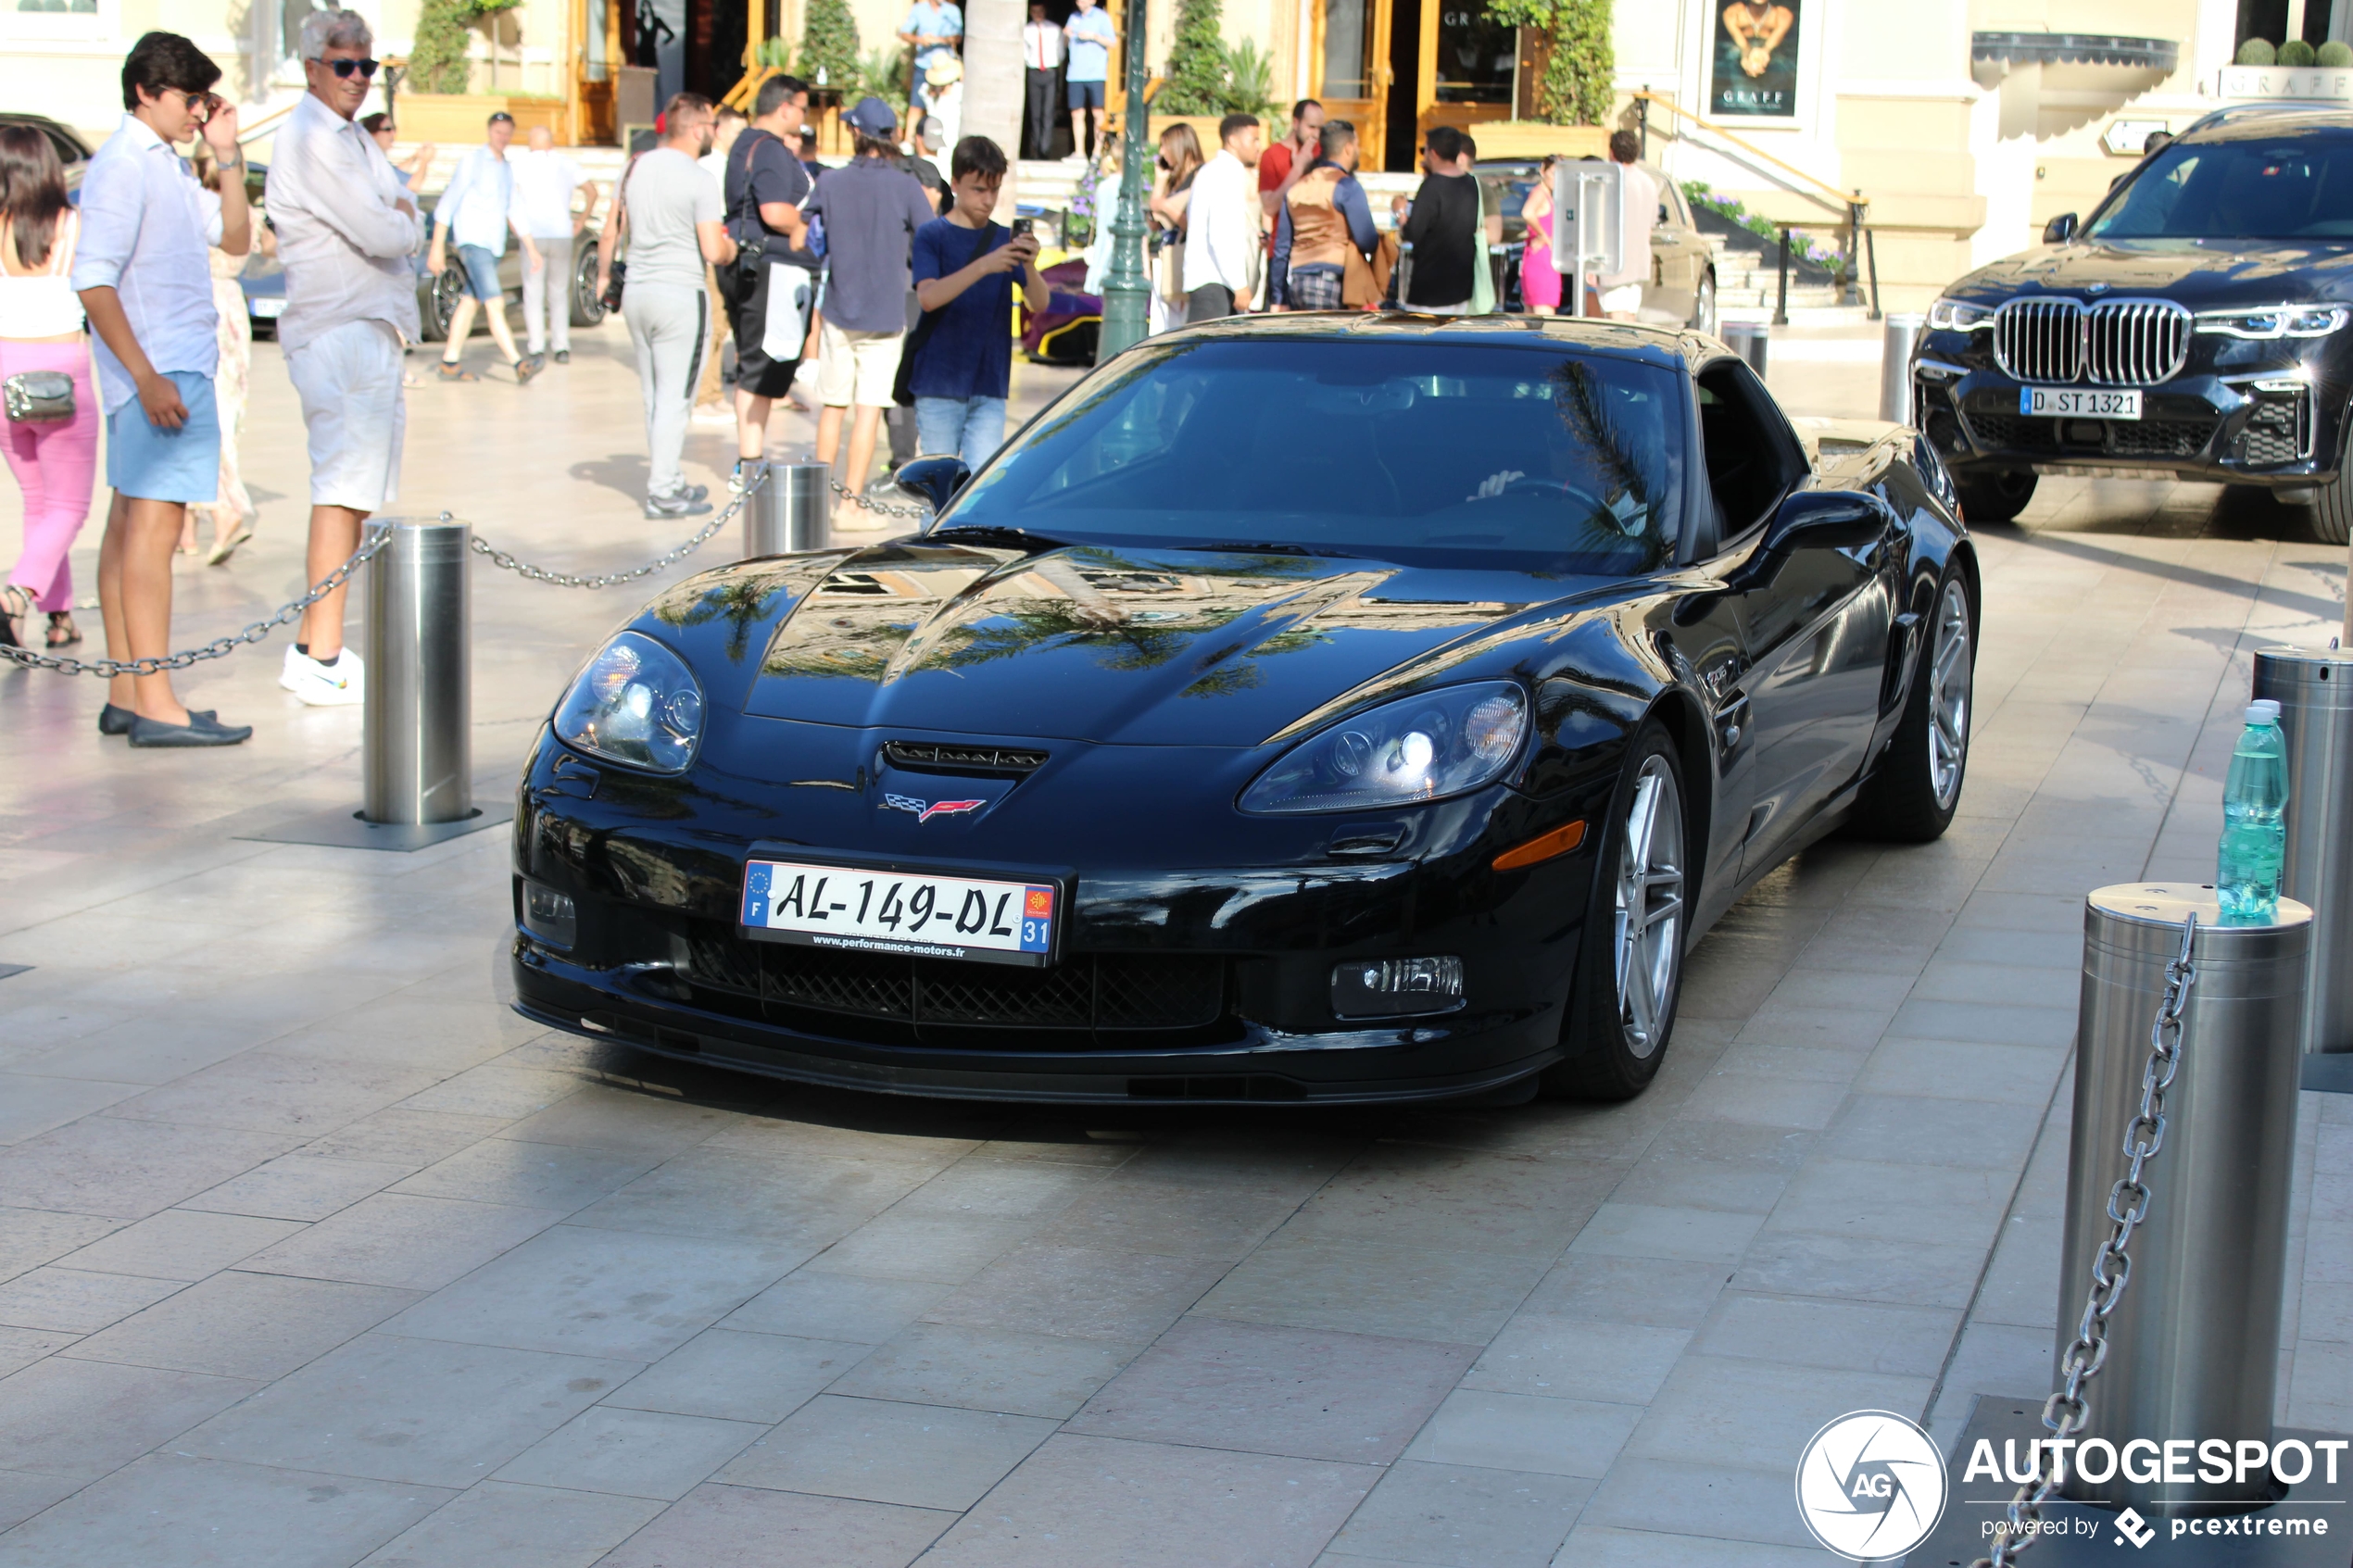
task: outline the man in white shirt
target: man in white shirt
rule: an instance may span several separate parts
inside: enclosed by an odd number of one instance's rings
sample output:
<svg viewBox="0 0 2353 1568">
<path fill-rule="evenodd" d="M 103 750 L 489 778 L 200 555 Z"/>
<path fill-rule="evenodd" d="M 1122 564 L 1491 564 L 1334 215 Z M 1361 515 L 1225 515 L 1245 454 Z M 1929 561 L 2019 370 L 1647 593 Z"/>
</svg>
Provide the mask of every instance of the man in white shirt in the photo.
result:
<svg viewBox="0 0 2353 1568">
<path fill-rule="evenodd" d="M 1638 320 L 1645 285 L 1652 276 L 1652 239 L 1660 194 L 1653 179 L 1637 166 L 1641 144 L 1634 132 L 1617 131 L 1611 135 L 1608 151 L 1612 161 L 1620 166 L 1624 241 L 1622 270 L 1605 276 L 1587 275 L 1596 291 L 1595 312 L 1617 320 Z"/>
<path fill-rule="evenodd" d="M 1051 157 L 1051 144 L 1056 122 L 1054 89 L 1065 51 L 1062 28 L 1050 19 L 1045 0 L 1031 0 L 1023 31 L 1026 81 L 1025 157 L 1041 160 Z"/>
<path fill-rule="evenodd" d="M 552 344 L 556 363 L 568 363 L 574 242 L 599 197 L 598 188 L 568 156 L 555 149 L 550 130 L 536 126 L 527 133 L 527 151 L 511 158 L 515 227 L 537 254 L 535 264 L 527 257 L 523 276 L 523 308 L 528 358 L 537 358 Z M 585 186 L 588 194 L 585 208 L 574 212 L 575 193 Z"/>
<path fill-rule="evenodd" d="M 1252 308 L 1264 258 L 1264 210 L 1258 195 L 1254 169 L 1262 152 L 1263 130 L 1256 116 L 1230 113 L 1220 123 L 1221 149 L 1202 166 L 1192 183 L 1184 251 L 1183 286 L 1188 296 L 1187 322 L 1218 319 Z"/>
<path fill-rule="evenodd" d="M 275 136 L 265 195 L 285 273 L 288 304 L 278 326 L 279 343 L 305 419 L 311 471 L 308 580 L 321 582 L 358 548 L 364 519 L 396 500 L 403 438 L 402 345 L 419 335 L 413 262 L 422 236 L 414 200 L 371 135 L 353 121 L 374 70 L 370 28 L 355 11 L 325 9 L 306 16 L 298 38 L 308 88 Z M 364 698 L 361 661 L 343 645 L 345 589 L 339 588 L 306 612 L 296 646 L 288 651 L 279 684 L 313 706 L 357 704 Z"/>
<path fill-rule="evenodd" d="M 244 256 L 251 236 L 234 110 L 211 92 L 220 69 L 183 36 L 153 31 L 137 40 L 121 70 L 126 112 L 120 128 L 92 159 L 80 189 L 81 230 L 69 277 L 97 341 L 94 356 L 107 430 L 107 480 L 115 491 L 101 547 L 98 580 L 108 656 L 115 660 L 159 659 L 170 652 L 172 555 L 190 503 L 216 498 L 220 437 L 212 384 L 219 357 L 208 248 Z M 166 671 L 114 676 L 99 729 L 140 746 L 209 746 L 237 744 L 252 733 L 183 709 Z M 204 191 L 174 149 L 201 130 L 224 172 L 219 195 Z"/>
<path fill-rule="evenodd" d="M 505 297 L 497 269 L 510 230 L 522 243 L 526 273 L 541 261 L 535 241 L 516 224 L 512 166 L 505 157 L 515 129 L 510 113 L 498 109 L 488 118 L 485 144 L 471 150 L 459 163 L 437 204 L 428 270 L 437 277 L 447 270 L 448 245 L 454 241 L 467 286 L 453 313 L 438 373 L 443 382 L 472 382 L 480 379 L 462 369 L 462 355 L 478 307 L 486 309 L 487 324 L 497 349 L 522 384 L 544 368 L 544 357 L 519 353 L 505 318 Z"/>
</svg>

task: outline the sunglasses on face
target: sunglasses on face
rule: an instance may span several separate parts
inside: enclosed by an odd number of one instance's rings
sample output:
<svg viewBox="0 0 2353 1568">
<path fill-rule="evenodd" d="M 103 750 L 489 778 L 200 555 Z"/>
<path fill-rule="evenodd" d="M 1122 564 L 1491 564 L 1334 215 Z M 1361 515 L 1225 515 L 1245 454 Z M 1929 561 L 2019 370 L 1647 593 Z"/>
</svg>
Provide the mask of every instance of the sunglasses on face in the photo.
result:
<svg viewBox="0 0 2353 1568">
<path fill-rule="evenodd" d="M 322 60 L 319 62 L 327 67 L 338 79 L 347 79 L 356 72 L 364 79 L 371 79 L 378 69 L 380 62 L 372 58 L 339 58 L 332 60 Z"/>
</svg>

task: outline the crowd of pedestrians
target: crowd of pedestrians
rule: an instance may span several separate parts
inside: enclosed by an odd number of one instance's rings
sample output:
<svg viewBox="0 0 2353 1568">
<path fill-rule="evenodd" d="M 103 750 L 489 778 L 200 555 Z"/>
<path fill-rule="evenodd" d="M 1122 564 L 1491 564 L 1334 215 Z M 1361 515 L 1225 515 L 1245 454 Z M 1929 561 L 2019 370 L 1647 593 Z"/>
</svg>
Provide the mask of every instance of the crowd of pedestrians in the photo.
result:
<svg viewBox="0 0 2353 1568">
<path fill-rule="evenodd" d="M 220 68 L 188 39 L 161 31 L 141 37 L 123 64 L 123 120 L 88 166 L 75 204 L 52 144 L 33 128 L 0 126 L 0 376 L 9 383 L 5 457 L 25 497 L 24 550 L 0 591 L 0 640 L 65 648 L 80 643 L 69 553 L 91 508 L 103 424 L 108 503 L 97 576 L 108 656 L 132 661 L 169 653 L 174 547 L 223 562 L 252 535 L 257 513 L 237 456 L 253 356 L 240 275 L 250 249 L 274 250 L 285 274 L 278 345 L 305 422 L 310 481 L 307 574 L 321 582 L 357 550 L 366 520 L 396 499 L 405 428 L 403 355 L 421 339 L 419 271 L 459 280 L 436 372 L 445 382 L 478 381 L 462 361 L 478 318 L 519 384 L 568 359 L 584 231 L 605 194 L 543 127 L 516 149 L 513 118 L 495 112 L 425 218 L 429 144 L 395 168 L 396 125 L 384 113 L 356 118 L 379 72 L 370 25 L 353 10 L 312 9 L 298 28 L 306 93 L 275 132 L 259 221 Z M 772 73 L 740 112 L 681 93 L 663 107 L 658 145 L 632 158 L 616 185 L 588 278 L 624 322 L 642 386 L 649 519 L 708 514 L 709 487 L 687 481 L 682 455 L 698 404 L 734 428 L 738 494 L 764 463 L 775 406 L 807 383 L 816 401 L 815 458 L 842 467 L 845 495 L 866 503 L 887 420 L 893 465 L 921 453 L 983 464 L 1004 441 L 1015 301 L 1043 310 L 1049 293 L 1028 222 L 997 222 L 1009 158 L 990 138 L 957 135 L 963 18 L 952 0 L 913 0 L 900 31 L 915 65 L 908 121 L 871 96 L 842 114 L 856 155 L 837 169 L 818 162 L 806 83 Z M 1160 136 L 1150 196 L 1151 331 L 1262 309 L 1370 308 L 1384 298 L 1441 315 L 1493 308 L 1489 251 L 1502 226 L 1470 169 L 1478 149 L 1463 131 L 1433 126 L 1422 141 L 1423 181 L 1383 234 L 1360 181 L 1356 127 L 1302 99 L 1274 144 L 1255 115 L 1226 115 L 1212 150 L 1183 122 Z M 1066 111 L 1076 156 L 1114 163 L 1117 138 L 1098 123 L 1115 30 L 1097 0 L 1080 0 L 1065 23 L 1035 4 L 1025 30 L 1028 152 L 1050 153 Z M 142 746 L 230 746 L 251 731 L 182 706 L 164 671 L 114 678 L 99 727 Z M 359 703 L 367 672 L 345 642 L 343 588 L 307 608 L 280 684 L 311 705 Z M 1556 309 L 1561 294 L 1543 242 L 1549 191 L 1531 194 L 1525 292 L 1530 309 Z M 1588 279 L 1588 309 L 1631 315 L 1641 277 Z M 510 244 L 520 252 L 523 341 L 510 330 L 501 266 Z M 1633 137 L 1619 135 L 1611 156 L 1633 163 Z M 1647 177 L 1627 170 L 1638 211 Z"/>
</svg>

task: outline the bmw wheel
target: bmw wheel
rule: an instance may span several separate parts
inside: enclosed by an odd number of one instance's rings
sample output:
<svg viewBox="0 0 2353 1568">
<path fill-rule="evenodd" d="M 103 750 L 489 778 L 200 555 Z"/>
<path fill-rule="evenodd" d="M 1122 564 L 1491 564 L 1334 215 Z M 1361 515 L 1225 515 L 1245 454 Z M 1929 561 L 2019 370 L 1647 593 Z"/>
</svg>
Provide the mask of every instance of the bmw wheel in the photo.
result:
<svg viewBox="0 0 2353 1568">
<path fill-rule="evenodd" d="M 2337 479 L 2309 492 L 2305 508 L 2314 537 L 2324 545 L 2346 546 L 2353 533 L 2353 483 L 2343 472 Z"/>
<path fill-rule="evenodd" d="M 1939 589 L 1899 727 L 1857 800 L 1854 824 L 1860 834 L 1903 842 L 1929 842 L 1944 834 L 1955 816 L 1964 784 L 1973 715 L 1974 618 L 1968 590 L 1958 571 L 1949 569 Z"/>
<path fill-rule="evenodd" d="M 2032 470 L 1956 470 L 1954 476 L 1965 523 L 1973 526 L 2015 521 L 2033 496 L 2038 478 Z"/>
<path fill-rule="evenodd" d="M 1546 1072 L 1543 1086 L 1555 1093 L 1591 1099 L 1625 1100 L 1641 1093 L 1656 1074 L 1672 1030 L 1679 1000 L 1688 922 L 1690 824 L 1678 754 L 1665 729 L 1654 721 L 1638 734 L 1611 803 L 1589 902 L 1575 985 L 1567 1010 L 1567 1059 Z"/>
</svg>

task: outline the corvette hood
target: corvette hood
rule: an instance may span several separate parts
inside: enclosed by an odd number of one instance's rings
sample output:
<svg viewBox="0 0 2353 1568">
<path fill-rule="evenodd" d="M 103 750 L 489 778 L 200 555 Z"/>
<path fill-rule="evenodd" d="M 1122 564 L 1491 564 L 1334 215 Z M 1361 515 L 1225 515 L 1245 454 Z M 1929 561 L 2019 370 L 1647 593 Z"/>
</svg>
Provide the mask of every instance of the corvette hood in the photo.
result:
<svg viewBox="0 0 2353 1568">
<path fill-rule="evenodd" d="M 2151 240 L 2114 242 L 2096 241 L 2040 247 L 1991 264 L 1965 277 L 1946 291 L 1949 295 L 1986 304 L 2037 292 L 2090 298 L 2158 293 L 2194 309 L 2353 298 L 2353 245 L 2246 240 Z"/>
<path fill-rule="evenodd" d="M 844 559 L 799 598 L 771 641 L 744 708 L 751 715 L 849 726 L 1171 746 L 1254 746 L 1321 703 L 1592 582 L 1507 573 L 1415 570 L 1378 561 L 1242 552 L 1066 547 L 1038 553 L 902 542 L 867 548 Z"/>
</svg>

